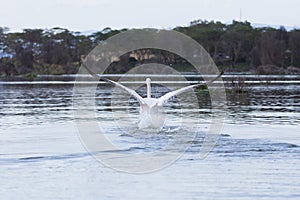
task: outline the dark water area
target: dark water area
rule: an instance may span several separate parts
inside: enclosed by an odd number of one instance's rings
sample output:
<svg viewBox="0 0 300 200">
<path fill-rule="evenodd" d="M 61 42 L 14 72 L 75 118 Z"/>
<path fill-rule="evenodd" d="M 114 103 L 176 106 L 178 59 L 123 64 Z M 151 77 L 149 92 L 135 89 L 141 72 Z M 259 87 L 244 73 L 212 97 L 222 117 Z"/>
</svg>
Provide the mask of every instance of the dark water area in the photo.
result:
<svg viewBox="0 0 300 200">
<path fill-rule="evenodd" d="M 244 124 L 258 124 L 262 123 L 271 124 L 298 124 L 300 117 L 299 113 L 300 109 L 300 83 L 290 83 L 291 80 L 285 80 L 287 76 L 283 76 L 279 80 L 279 76 L 272 76 L 267 79 L 273 79 L 267 83 L 256 83 L 258 77 L 244 76 L 241 91 L 236 92 L 236 88 L 232 81 L 240 82 L 240 80 L 232 76 L 228 78 L 224 78 L 225 82 L 227 103 L 228 120 L 233 124 L 237 122 Z M 47 81 L 45 82 L 19 82 L 15 84 L 12 82 L 4 82 L 0 83 L 0 115 L 3 120 L 0 126 L 6 128 L 28 123 L 31 124 L 47 122 L 61 122 L 73 120 L 72 109 L 73 87 L 75 82 L 57 82 Z M 102 104 L 110 105 L 104 102 L 112 98 L 111 94 L 110 85 L 102 84 L 98 87 L 97 96 L 101 99 L 96 102 L 101 106 Z M 210 98 L 208 90 L 196 89 L 196 93 L 198 96 L 200 108 L 210 108 Z M 157 97 L 171 90 L 154 84 L 153 95 Z M 137 90 L 140 94 L 145 96 L 145 86 Z M 292 76 L 292 81 L 297 81 L 296 76 Z M 283 83 L 278 83 L 275 81 L 280 81 Z M 265 78 L 263 75 L 260 79 Z"/>
</svg>

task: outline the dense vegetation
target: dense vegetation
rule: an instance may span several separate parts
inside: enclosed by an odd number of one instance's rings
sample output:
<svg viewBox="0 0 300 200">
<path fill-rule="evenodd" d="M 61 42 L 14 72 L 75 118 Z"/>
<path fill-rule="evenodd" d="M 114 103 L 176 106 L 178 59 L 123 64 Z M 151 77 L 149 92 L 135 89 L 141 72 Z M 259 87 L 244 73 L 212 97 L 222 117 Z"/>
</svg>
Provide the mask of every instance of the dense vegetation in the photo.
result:
<svg viewBox="0 0 300 200">
<path fill-rule="evenodd" d="M 210 21 L 197 21 L 191 22 L 191 25 L 186 27 L 177 27 L 173 29 L 191 37 L 200 43 L 210 54 L 218 66 L 228 71 L 248 71 L 252 70 L 258 73 L 270 73 L 260 66 L 268 66 L 275 73 L 298 73 L 300 70 L 300 30 L 286 31 L 284 27 L 277 29 L 268 27 L 260 28 L 255 28 L 248 22 L 242 22 L 234 21 L 228 25 L 218 22 Z M 88 54 L 94 47 L 113 35 L 127 30 L 114 30 L 107 28 L 101 31 L 88 35 L 84 35 L 78 32 L 72 32 L 66 29 L 59 28 L 55 28 L 47 30 L 35 29 L 26 29 L 21 32 L 11 32 L 6 28 L 0 28 L 0 75 L 9 76 L 24 74 L 61 74 L 76 73 L 80 64 L 81 57 Z M 115 72 L 122 72 L 139 63 L 150 62 L 159 62 L 163 64 L 172 64 L 183 67 L 186 65 L 183 60 L 178 59 L 168 52 L 161 52 L 155 57 L 141 56 L 147 54 L 154 54 L 156 50 L 144 50 L 136 51 L 134 55 L 142 55 L 139 57 L 130 57 L 131 54 L 124 55 L 113 68 Z"/>
</svg>

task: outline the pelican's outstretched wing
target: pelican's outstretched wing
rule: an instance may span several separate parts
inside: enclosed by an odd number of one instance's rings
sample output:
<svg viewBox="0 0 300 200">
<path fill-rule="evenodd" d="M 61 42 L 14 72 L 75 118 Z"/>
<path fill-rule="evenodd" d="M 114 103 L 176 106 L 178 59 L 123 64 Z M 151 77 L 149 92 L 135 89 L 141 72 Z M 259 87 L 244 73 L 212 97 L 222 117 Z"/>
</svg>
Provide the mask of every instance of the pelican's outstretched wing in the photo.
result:
<svg viewBox="0 0 300 200">
<path fill-rule="evenodd" d="M 119 87 L 125 90 L 137 99 L 140 104 L 145 104 L 145 102 L 143 98 L 135 91 L 119 83 L 106 78 L 100 76 L 89 69 L 86 65 L 82 63 L 82 66 L 97 80 L 101 79 L 102 80 L 111 84 Z"/>
<path fill-rule="evenodd" d="M 198 87 L 205 85 L 207 84 L 204 83 L 199 83 L 201 84 L 197 84 L 184 87 L 183 88 L 172 91 L 164 95 L 158 99 L 158 105 L 162 106 L 165 103 L 172 97 L 180 94 L 189 90 L 193 88 Z M 217 77 L 207 83 L 208 84 L 210 84 L 219 78 L 224 72 L 222 71 Z"/>
</svg>

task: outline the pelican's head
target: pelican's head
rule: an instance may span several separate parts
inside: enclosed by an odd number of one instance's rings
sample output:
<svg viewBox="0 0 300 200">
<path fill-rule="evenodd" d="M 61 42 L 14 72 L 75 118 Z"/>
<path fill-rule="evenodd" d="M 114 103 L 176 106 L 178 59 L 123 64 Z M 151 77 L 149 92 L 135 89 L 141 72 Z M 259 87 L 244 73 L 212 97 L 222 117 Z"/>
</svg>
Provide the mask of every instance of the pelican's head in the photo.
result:
<svg viewBox="0 0 300 200">
<path fill-rule="evenodd" d="M 149 78 L 146 79 L 147 93 L 147 98 L 151 98 L 151 79 Z"/>
</svg>

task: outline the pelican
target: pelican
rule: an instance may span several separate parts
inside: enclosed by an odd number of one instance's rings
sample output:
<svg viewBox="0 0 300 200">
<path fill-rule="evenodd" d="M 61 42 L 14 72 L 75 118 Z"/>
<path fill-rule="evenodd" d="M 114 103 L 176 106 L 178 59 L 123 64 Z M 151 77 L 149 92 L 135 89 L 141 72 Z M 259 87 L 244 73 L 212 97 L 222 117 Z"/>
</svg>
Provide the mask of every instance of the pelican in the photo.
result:
<svg viewBox="0 0 300 200">
<path fill-rule="evenodd" d="M 162 108 L 165 103 L 171 98 L 187 91 L 193 88 L 198 87 L 205 85 L 204 83 L 201 83 L 187 86 L 167 93 L 162 96 L 158 98 L 153 98 L 151 94 L 151 79 L 149 78 L 146 79 L 146 83 L 147 97 L 145 98 L 141 97 L 136 91 L 129 88 L 119 83 L 109 79 L 103 77 L 91 71 L 86 65 L 82 64 L 85 69 L 96 79 L 98 80 L 100 79 L 115 86 L 117 86 L 123 89 L 136 98 L 140 105 L 140 111 L 139 109 L 140 114 L 139 118 L 138 127 L 140 129 L 144 129 L 151 128 L 160 129 L 163 127 L 165 120 L 164 116 L 162 113 Z M 219 78 L 223 74 L 223 70 L 217 77 L 207 83 L 210 84 Z"/>
</svg>

